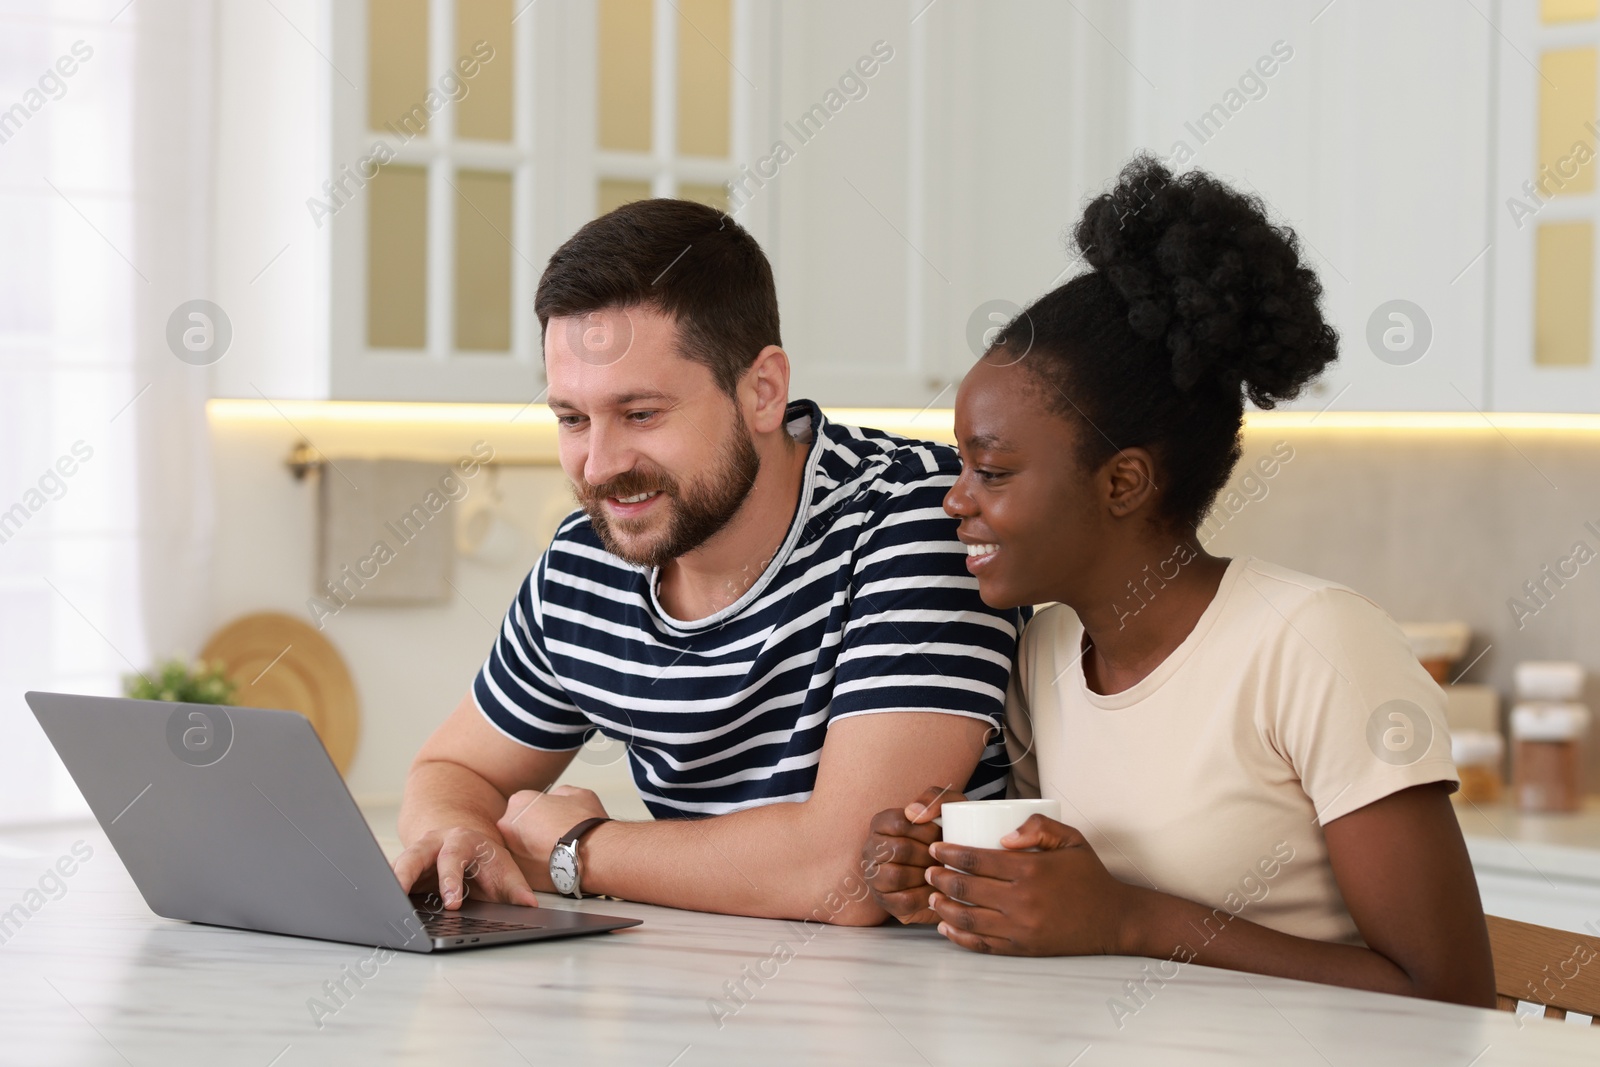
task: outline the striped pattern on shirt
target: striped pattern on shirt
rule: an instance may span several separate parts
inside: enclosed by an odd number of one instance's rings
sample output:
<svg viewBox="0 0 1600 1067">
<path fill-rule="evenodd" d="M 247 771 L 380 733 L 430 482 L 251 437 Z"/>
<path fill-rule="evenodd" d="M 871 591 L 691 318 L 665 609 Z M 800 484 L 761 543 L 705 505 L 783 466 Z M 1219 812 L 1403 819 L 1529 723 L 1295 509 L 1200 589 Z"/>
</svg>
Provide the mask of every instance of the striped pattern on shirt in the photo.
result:
<svg viewBox="0 0 1600 1067">
<path fill-rule="evenodd" d="M 656 817 L 698 817 L 810 797 L 829 724 L 850 716 L 904 711 L 937 712 L 1003 723 L 1004 698 L 1019 628 L 1017 611 L 991 609 L 982 602 L 942 499 L 960 468 L 952 447 L 829 422 L 811 401 L 796 401 L 788 410 L 791 428 L 811 424 L 810 457 L 796 515 L 784 544 L 753 587 L 727 609 L 693 623 L 673 620 L 656 600 L 657 574 L 608 554 L 581 510 L 570 516 L 520 588 L 472 689 L 478 707 L 498 730 L 524 745 L 545 750 L 575 750 L 595 730 L 625 745 L 639 794 Z M 973 799 L 1003 795 L 1008 767 L 997 731 L 965 791 Z"/>
</svg>

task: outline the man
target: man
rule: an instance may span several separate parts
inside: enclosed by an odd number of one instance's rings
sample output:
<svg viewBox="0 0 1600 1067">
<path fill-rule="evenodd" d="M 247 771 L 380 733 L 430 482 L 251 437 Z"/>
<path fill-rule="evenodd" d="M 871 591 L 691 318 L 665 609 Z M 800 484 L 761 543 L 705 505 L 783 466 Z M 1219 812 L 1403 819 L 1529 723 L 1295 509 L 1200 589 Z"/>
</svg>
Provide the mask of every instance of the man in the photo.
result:
<svg viewBox="0 0 1600 1067">
<path fill-rule="evenodd" d="M 397 875 L 407 888 L 435 879 L 448 907 L 459 907 L 469 880 L 481 898 L 534 905 L 533 887 L 732 914 L 870 925 L 886 917 L 866 894 L 858 856 L 874 812 L 910 801 L 930 780 L 977 798 L 1003 793 L 1006 761 L 996 735 L 1016 639 L 1017 617 L 983 606 L 941 499 L 959 469 L 952 448 L 829 423 L 810 401 L 790 402 L 772 269 L 754 239 L 734 221 L 703 205 L 657 198 L 628 205 L 586 225 L 551 257 L 535 296 L 562 465 L 580 502 L 518 592 L 491 652 L 461 704 L 421 749 L 411 771 L 401 812 Z M 609 821 L 592 791 L 552 785 L 592 730 L 626 743 L 634 780 L 655 822 Z"/>
</svg>

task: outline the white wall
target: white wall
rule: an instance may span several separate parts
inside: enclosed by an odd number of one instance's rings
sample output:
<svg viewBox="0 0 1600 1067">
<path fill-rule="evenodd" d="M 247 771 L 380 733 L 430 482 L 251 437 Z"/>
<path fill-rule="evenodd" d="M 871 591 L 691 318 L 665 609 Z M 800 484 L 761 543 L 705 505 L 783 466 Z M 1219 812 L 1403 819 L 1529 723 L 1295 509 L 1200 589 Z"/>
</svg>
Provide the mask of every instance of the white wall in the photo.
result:
<svg viewBox="0 0 1600 1067">
<path fill-rule="evenodd" d="M 339 76 L 319 53 L 328 54 L 326 0 L 275 0 L 273 4 L 221 3 L 216 8 L 216 136 L 212 236 L 214 255 L 213 298 L 231 318 L 234 337 L 229 351 L 213 368 L 213 396 L 314 398 L 327 395 L 327 229 L 316 227 L 305 205 L 329 177 L 326 97 Z"/>
</svg>

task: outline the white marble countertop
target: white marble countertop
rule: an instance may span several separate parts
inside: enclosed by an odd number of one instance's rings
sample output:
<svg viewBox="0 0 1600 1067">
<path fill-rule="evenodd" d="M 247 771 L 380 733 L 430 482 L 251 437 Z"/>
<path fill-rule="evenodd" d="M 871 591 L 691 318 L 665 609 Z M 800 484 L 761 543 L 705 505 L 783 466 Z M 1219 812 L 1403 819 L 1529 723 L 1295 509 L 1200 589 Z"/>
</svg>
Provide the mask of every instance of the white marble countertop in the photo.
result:
<svg viewBox="0 0 1600 1067">
<path fill-rule="evenodd" d="M 1560 879 L 1600 886 L 1600 797 L 1590 796 L 1581 812 L 1566 814 L 1523 814 L 1508 804 L 1482 805 L 1456 801 L 1456 813 L 1476 869 Z"/>
<path fill-rule="evenodd" d="M 698 914 L 614 902 L 554 903 L 643 918 L 644 926 L 610 935 L 428 956 L 397 954 L 318 1026 L 308 1002 L 371 949 L 172 922 L 151 915 L 99 828 L 85 825 L 0 834 L 0 912 L 20 901 L 77 839 L 87 841 L 94 854 L 0 946 L 0 1064 L 228 1064 L 285 1067 L 306 1064 L 622 1064 L 668 1067 L 829 1062 L 915 1065 L 1288 1064 L 1593 1065 L 1600 1056 L 1600 1031 L 1490 1012 L 1188 966 L 1118 1025 L 1108 1005 L 1149 961 L 1125 958 L 994 959 L 961 952 L 926 928 L 822 929 L 810 936 L 796 924 Z M 743 1006 L 729 1000 L 726 985 L 744 978 L 747 969 L 764 977 Z"/>
</svg>

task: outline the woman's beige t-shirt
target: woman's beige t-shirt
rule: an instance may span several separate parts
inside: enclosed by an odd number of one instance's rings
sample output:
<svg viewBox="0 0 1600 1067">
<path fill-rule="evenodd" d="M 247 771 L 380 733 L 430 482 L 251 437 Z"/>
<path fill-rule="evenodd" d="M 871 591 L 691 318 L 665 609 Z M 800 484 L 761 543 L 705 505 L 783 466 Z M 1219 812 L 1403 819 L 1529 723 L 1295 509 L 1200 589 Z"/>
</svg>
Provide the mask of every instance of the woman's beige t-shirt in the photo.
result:
<svg viewBox="0 0 1600 1067">
<path fill-rule="evenodd" d="M 1009 695 L 1007 744 L 1013 756 L 1014 793 L 1060 799 L 1064 821 L 1082 832 L 1113 876 L 1237 915 L 1281 932 L 1331 942 L 1362 943 L 1332 874 L 1321 826 L 1402 789 L 1436 781 L 1458 782 L 1443 713 L 1444 695 L 1416 660 L 1399 628 L 1378 605 L 1344 587 L 1253 559 L 1231 560 L 1216 595 L 1186 640 L 1151 674 L 1126 691 L 1104 696 L 1088 690 L 1082 667 L 1083 629 L 1073 611 L 1059 604 L 1041 610 L 1024 630 Z"/>
</svg>

